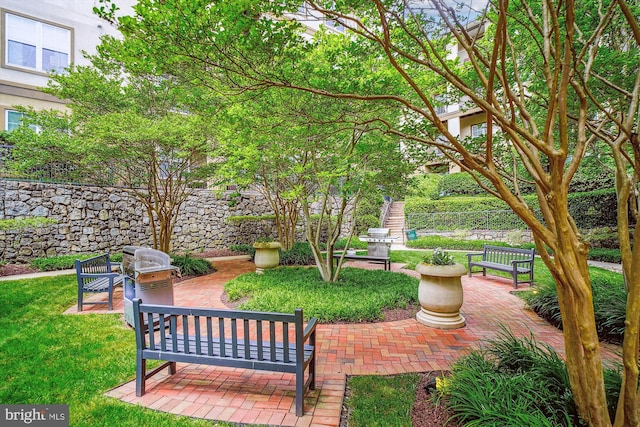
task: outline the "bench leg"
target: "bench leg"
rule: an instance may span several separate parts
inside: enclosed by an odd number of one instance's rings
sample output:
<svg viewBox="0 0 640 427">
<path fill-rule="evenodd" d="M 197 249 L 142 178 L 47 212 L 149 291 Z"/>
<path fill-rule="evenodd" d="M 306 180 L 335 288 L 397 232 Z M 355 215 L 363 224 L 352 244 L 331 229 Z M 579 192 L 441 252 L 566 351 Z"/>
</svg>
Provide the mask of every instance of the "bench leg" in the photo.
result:
<svg viewBox="0 0 640 427">
<path fill-rule="evenodd" d="M 136 371 L 136 396 L 140 397 L 145 394 L 146 372 L 146 359 L 144 359 L 140 356 L 137 356 Z"/>
<path fill-rule="evenodd" d="M 296 394 L 295 398 L 296 412 L 296 416 L 300 417 L 304 415 L 304 388 L 305 384 L 304 375 L 304 366 L 299 361 L 296 371 Z"/>
<path fill-rule="evenodd" d="M 486 277 L 486 268 L 483 268 L 482 271 L 483 276 Z"/>
<path fill-rule="evenodd" d="M 79 290 L 78 295 L 78 300 L 77 311 L 80 312 L 82 311 L 83 307 L 83 291 L 81 290 Z"/>
<path fill-rule="evenodd" d="M 514 264 L 512 273 L 513 279 L 513 283 L 514 289 L 517 289 L 518 283 L 518 274 L 517 269 Z"/>
<path fill-rule="evenodd" d="M 110 312 L 113 308 L 113 285 L 109 286 L 108 295 L 108 309 Z"/>
</svg>

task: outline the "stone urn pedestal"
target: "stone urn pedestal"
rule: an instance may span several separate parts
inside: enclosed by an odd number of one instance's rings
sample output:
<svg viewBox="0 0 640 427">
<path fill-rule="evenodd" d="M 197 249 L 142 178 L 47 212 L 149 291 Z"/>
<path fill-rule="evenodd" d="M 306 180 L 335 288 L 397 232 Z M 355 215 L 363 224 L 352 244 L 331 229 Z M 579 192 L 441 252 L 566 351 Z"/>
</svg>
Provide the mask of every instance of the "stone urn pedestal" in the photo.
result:
<svg viewBox="0 0 640 427">
<path fill-rule="evenodd" d="M 459 311 L 463 302 L 463 291 L 460 277 L 466 274 L 466 268 L 463 264 L 443 265 L 435 265 L 420 263 L 414 268 L 421 276 L 419 284 L 419 300 L 421 309 L 416 316 L 417 321 L 427 326 L 440 329 L 457 329 L 465 326 L 465 320 Z"/>
<path fill-rule="evenodd" d="M 280 242 L 256 242 L 252 245 L 256 250 L 254 258 L 254 262 L 256 266 L 256 273 L 261 274 L 263 273 L 265 269 L 271 269 L 277 267 L 279 264 L 279 251 L 281 247 Z"/>
</svg>

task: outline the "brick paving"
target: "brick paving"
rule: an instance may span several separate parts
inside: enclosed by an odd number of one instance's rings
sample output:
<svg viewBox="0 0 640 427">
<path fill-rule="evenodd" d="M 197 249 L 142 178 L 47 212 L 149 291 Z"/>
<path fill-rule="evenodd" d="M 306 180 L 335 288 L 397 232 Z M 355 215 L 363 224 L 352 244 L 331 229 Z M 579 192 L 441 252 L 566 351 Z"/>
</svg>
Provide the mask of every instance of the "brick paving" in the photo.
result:
<svg viewBox="0 0 640 427">
<path fill-rule="evenodd" d="M 135 396 L 135 379 L 110 391 L 106 395 L 134 404 L 174 414 L 235 423 L 287 426 L 339 426 L 345 387 L 348 375 L 386 375 L 402 373 L 447 370 L 456 359 L 481 345 L 482 341 L 496 337 L 506 324 L 516 337 L 534 335 L 538 341 L 545 342 L 562 354 L 563 341 L 561 332 L 525 308 L 521 300 L 512 294 L 511 279 L 472 277 L 462 277 L 464 301 L 461 311 L 467 322 L 466 327 L 455 330 L 439 330 L 424 326 L 414 319 L 368 324 L 319 324 L 317 330 L 317 372 L 316 389 L 306 395 L 304 417 L 295 416 L 295 383 L 293 374 L 277 373 L 179 363 L 176 375 L 170 376 L 163 371 L 147 381 L 147 393 L 141 397 Z M 236 276 L 254 270 L 254 264 L 245 260 L 216 261 L 217 273 L 175 284 L 174 295 L 176 305 L 224 308 L 222 284 Z M 114 297 L 114 310 L 110 312 L 99 306 L 88 307 L 83 313 L 122 313 L 121 290 Z M 381 268 L 377 265 L 350 261 L 349 265 L 367 268 Z M 403 270 L 401 264 L 392 264 L 392 270 L 417 275 L 414 271 Z M 607 357 L 615 357 L 616 347 L 606 346 Z M 67 312 L 76 313 L 73 306 Z"/>
</svg>

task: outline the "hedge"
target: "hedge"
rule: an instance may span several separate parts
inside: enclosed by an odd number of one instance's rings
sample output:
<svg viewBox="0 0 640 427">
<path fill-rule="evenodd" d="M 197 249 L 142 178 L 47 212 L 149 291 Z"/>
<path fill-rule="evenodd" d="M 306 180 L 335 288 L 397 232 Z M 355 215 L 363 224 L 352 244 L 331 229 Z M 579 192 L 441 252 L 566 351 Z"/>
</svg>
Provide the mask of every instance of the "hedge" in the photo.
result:
<svg viewBox="0 0 640 427">
<path fill-rule="evenodd" d="M 575 220 L 579 228 L 586 229 L 605 227 L 616 227 L 617 223 L 616 210 L 617 203 L 615 189 L 610 188 L 589 192 L 569 194 L 569 212 Z M 494 210 L 510 210 L 505 202 L 497 198 L 488 196 L 484 197 L 477 196 L 475 197 L 452 197 L 439 200 L 432 200 L 425 198 L 408 198 L 405 202 L 405 216 L 417 213 L 460 212 L 472 212 Z M 536 195 L 528 195 L 523 197 L 528 204 L 534 209 L 539 209 Z"/>
</svg>

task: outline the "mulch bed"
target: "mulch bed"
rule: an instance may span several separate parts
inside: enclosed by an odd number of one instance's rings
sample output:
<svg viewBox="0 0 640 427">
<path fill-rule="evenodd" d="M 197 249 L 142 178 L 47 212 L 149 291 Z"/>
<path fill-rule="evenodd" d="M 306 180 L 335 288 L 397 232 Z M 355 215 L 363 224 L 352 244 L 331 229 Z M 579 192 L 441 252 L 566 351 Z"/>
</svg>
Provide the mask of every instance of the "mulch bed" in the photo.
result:
<svg viewBox="0 0 640 427">
<path fill-rule="evenodd" d="M 35 269 L 28 265 L 18 264 L 8 264 L 4 265 L 0 265 L 0 276 L 8 276 L 26 274 L 38 272 L 39 270 Z"/>
</svg>

